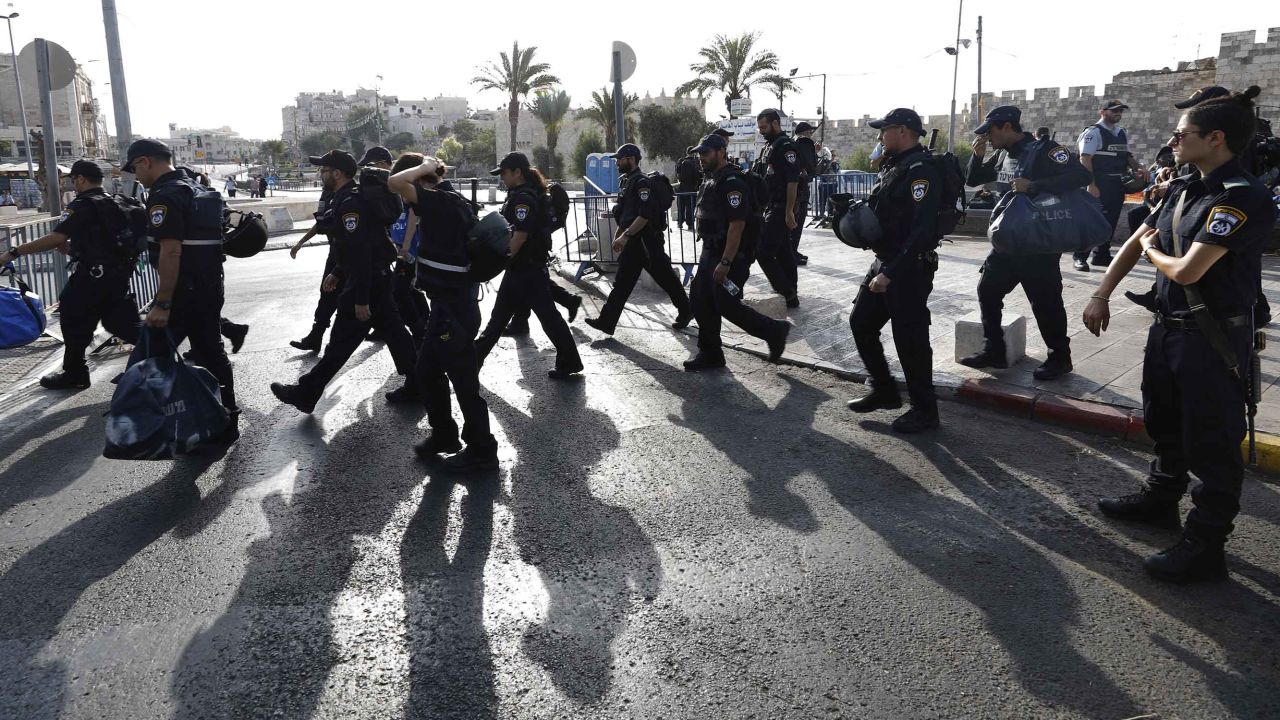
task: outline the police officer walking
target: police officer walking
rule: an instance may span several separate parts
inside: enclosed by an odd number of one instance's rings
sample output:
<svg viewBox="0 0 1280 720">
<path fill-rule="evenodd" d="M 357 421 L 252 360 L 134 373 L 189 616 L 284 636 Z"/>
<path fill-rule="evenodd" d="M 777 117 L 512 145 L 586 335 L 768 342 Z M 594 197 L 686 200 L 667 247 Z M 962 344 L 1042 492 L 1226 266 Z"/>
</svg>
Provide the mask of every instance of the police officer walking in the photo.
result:
<svg viewBox="0 0 1280 720">
<path fill-rule="evenodd" d="M 553 379 L 567 379 L 582 371 L 584 367 L 568 325 L 556 309 L 552 294 L 552 284 L 546 265 L 551 247 L 551 234 L 548 223 L 546 182 L 540 172 L 532 167 L 524 153 L 510 152 L 490 174 L 499 176 L 509 192 L 500 212 L 512 228 L 511 259 L 502 279 L 489 321 L 476 343 L 478 360 L 483 363 L 517 310 L 528 309 L 536 316 L 557 351 L 556 366 L 547 375 Z"/>
<path fill-rule="evenodd" d="M 763 225 L 756 258 L 774 290 L 785 298 L 788 309 L 800 307 L 797 292 L 797 268 L 793 248 L 792 233 L 799 227 L 796 212 L 801 170 L 800 153 L 790 136 L 781 130 L 781 115 L 776 109 L 766 109 L 757 115 L 758 130 L 767 142 L 753 171 L 765 178 L 768 188 L 768 204 L 764 209 Z"/>
<path fill-rule="evenodd" d="M 850 409 L 860 413 L 902 407 L 898 387 L 890 372 L 879 335 L 884 325 L 891 322 L 894 342 L 906 380 L 912 408 L 891 424 L 897 432 L 914 433 L 940 426 L 936 395 L 932 380 L 932 351 L 929 338 L 930 313 L 927 303 L 938 264 L 938 214 L 942 206 L 943 180 L 928 159 L 928 152 L 919 142 L 925 133 L 920 116 L 911 109 L 897 108 L 869 125 L 878 131 L 885 150 L 877 185 L 872 191 L 869 203 L 882 229 L 882 239 L 871 248 L 876 255 L 856 298 L 849 323 L 860 357 L 871 378 L 872 392 L 847 404 Z"/>
<path fill-rule="evenodd" d="M 422 392 L 431 434 L 413 447 L 416 454 L 423 459 L 454 452 L 443 462 L 455 471 L 497 468 L 497 443 L 491 432 L 487 405 L 480 394 L 479 367 L 474 341 L 482 323 L 478 302 L 479 287 L 470 277 L 463 218 L 474 212 L 462 195 L 443 187 L 446 168 L 434 158 L 426 158 L 416 153 L 406 153 L 396 164 L 403 168 L 389 179 L 388 187 L 409 203 L 426 232 L 418 249 L 416 283 L 429 296 L 431 308 L 416 366 L 416 377 Z M 461 434 L 451 412 L 450 383 L 457 397 L 464 423 Z"/>
<path fill-rule="evenodd" d="M 139 240 L 128 230 L 132 224 L 126 213 L 146 214 L 141 204 L 131 210 L 123 209 L 102 187 L 104 175 L 100 167 L 91 160 L 78 160 L 72 164 L 69 176 L 77 195 L 68 205 L 58 225 L 46 236 L 0 254 L 0 266 L 19 257 L 19 247 L 24 255 L 63 248 L 71 259 L 73 269 L 59 298 L 59 314 L 64 343 L 63 370 L 42 377 L 39 382 L 44 388 L 81 390 L 90 387 L 90 378 L 85 356 L 99 321 L 112 334 L 127 344 L 137 344 L 139 329 L 139 312 L 129 284 L 140 250 Z"/>
<path fill-rule="evenodd" d="M 167 329 L 176 344 L 189 337 L 191 347 L 219 383 L 222 403 L 231 415 L 231 421 L 216 442 L 234 442 L 239 436 L 238 422 L 240 411 L 236 401 L 232 369 L 221 340 L 220 323 L 224 298 L 223 253 L 223 204 L 220 197 L 206 195 L 207 191 L 186 173 L 172 168 L 170 147 L 157 140 L 141 139 L 130 144 L 122 171 L 133 174 L 148 191 L 147 210 L 149 225 L 148 249 L 151 264 L 157 268 L 158 287 L 145 323 L 152 329 Z M 139 347 L 134 357 L 141 356 Z"/>
<path fill-rule="evenodd" d="M 312 413 L 326 386 L 355 352 L 372 327 L 379 332 L 391 353 L 397 371 L 406 378 L 405 385 L 414 386 L 413 369 L 416 360 L 412 341 L 395 308 L 390 267 L 396 255 L 385 226 L 369 212 L 354 181 L 357 168 L 354 158 L 345 151 L 333 150 L 317 159 L 324 185 L 333 192 L 331 207 L 338 224 L 337 263 L 344 284 L 330 341 L 318 363 L 294 385 L 271 383 L 270 389 L 279 400 L 305 413 Z M 336 272 L 325 279 L 325 287 L 333 291 L 340 282 Z"/>
<path fill-rule="evenodd" d="M 753 198 L 748 183 L 739 167 L 728 159 L 726 139 L 721 135 L 712 132 L 695 148 L 705 172 L 711 173 L 700 188 L 695 212 L 697 232 L 703 246 L 690 297 L 694 315 L 698 323 L 698 352 L 695 357 L 683 363 L 685 370 L 691 372 L 726 366 L 720 335 L 721 319 L 727 319 L 750 334 L 767 342 L 770 361 L 776 362 L 783 354 L 791 326 L 789 322 L 769 318 L 742 303 L 741 292 L 749 276 L 751 261 L 751 247 L 757 240 L 758 227 L 751 222 Z"/>
<path fill-rule="evenodd" d="M 613 334 L 626 303 L 638 280 L 642 270 L 646 271 L 668 295 L 677 312 L 677 317 L 672 327 L 679 329 L 685 328 L 693 318 L 690 302 L 666 250 L 665 228 L 667 220 L 667 210 L 659 207 L 649 179 L 640 169 L 641 151 L 636 145 L 628 143 L 620 147 L 612 157 L 616 160 L 618 172 L 622 175 L 618 203 L 614 215 L 617 219 L 617 230 L 612 246 L 615 253 L 620 253 L 614 284 L 598 317 L 584 320 L 588 325 L 608 335 Z"/>
<path fill-rule="evenodd" d="M 1208 100 L 1184 113 L 1170 141 L 1179 163 L 1193 163 L 1199 174 L 1175 179 L 1165 199 L 1122 247 L 1084 313 L 1085 326 L 1096 335 L 1108 329 L 1110 295 L 1141 257 L 1157 270 L 1155 321 L 1150 328 L 1144 356 L 1142 391 L 1146 430 L 1155 442 L 1155 457 L 1144 488 L 1137 494 L 1100 500 L 1100 510 L 1110 516 L 1173 530 L 1180 529 L 1178 505 L 1193 472 L 1201 484 L 1192 492 L 1193 509 L 1188 514 L 1180 543 L 1145 559 L 1146 571 L 1159 578 L 1179 582 L 1227 578 L 1224 545 L 1238 513 L 1243 475 L 1241 446 L 1246 434 L 1246 403 L 1253 338 L 1251 312 L 1256 300 L 1262 253 L 1276 220 L 1269 190 L 1241 166 L 1239 157 L 1254 131 L 1252 92 Z"/>
<path fill-rule="evenodd" d="M 693 146 L 689 146 L 686 150 L 686 155 L 676 164 L 675 171 L 677 182 L 676 192 L 677 214 L 677 225 L 694 231 L 694 215 L 695 195 L 701 182 L 701 167 L 696 154 L 693 151 Z"/>
<path fill-rule="evenodd" d="M 338 305 L 340 284 L 335 284 L 331 290 L 325 290 L 325 282 L 329 276 L 337 272 L 338 248 L 337 250 L 338 226 L 331 204 L 334 194 L 331 190 L 326 189 L 322 181 L 322 188 L 317 210 L 314 214 L 315 224 L 290 250 L 290 256 L 295 259 L 299 251 L 317 234 L 324 234 L 328 240 L 328 252 L 322 277 L 322 281 L 311 331 L 301 339 L 290 341 L 291 347 L 316 353 L 321 350 L 325 331 L 329 328 Z M 307 159 L 314 166 L 319 167 L 321 156 L 311 156 Z"/>
<path fill-rule="evenodd" d="M 797 222 L 796 226 L 791 232 L 793 255 L 798 266 L 807 266 L 808 256 L 800 253 L 798 249 L 810 206 L 811 190 L 811 181 L 817 174 L 818 152 L 812 137 L 817 128 L 806 122 L 802 121 L 795 126 L 795 143 L 801 168 L 797 189 L 795 217 Z"/>
<path fill-rule="evenodd" d="M 1080 163 L 1093 174 L 1093 181 L 1088 187 L 1088 191 L 1100 200 L 1104 214 L 1114 234 L 1124 203 L 1125 193 L 1122 177 L 1128 169 L 1144 181 L 1147 176 L 1146 170 L 1140 165 L 1129 150 L 1129 141 L 1125 129 L 1119 126 L 1123 113 L 1129 107 L 1118 100 L 1111 100 L 1101 108 L 1099 121 L 1085 130 L 1079 138 Z M 1089 271 L 1089 265 L 1104 267 L 1111 262 L 1110 235 L 1107 241 L 1090 250 L 1074 253 L 1074 268 L 1079 271 Z"/>
<path fill-rule="evenodd" d="M 960 363 L 973 368 L 1008 367 L 1002 327 L 1003 298 L 1020 283 L 1030 301 L 1037 324 L 1049 350 L 1048 359 L 1032 373 L 1037 380 L 1053 380 L 1072 370 L 1066 315 L 1062 297 L 1060 254 L 1012 255 L 992 250 L 982 267 L 978 293 L 985 343 L 982 352 L 961 359 Z M 1089 174 L 1070 150 L 1052 140 L 1037 140 L 1020 126 L 1021 111 L 1015 106 L 1000 106 L 989 112 L 984 121 L 975 131 L 977 135 L 967 173 L 967 185 L 975 188 L 995 180 L 999 192 L 1056 193 L 1085 186 L 1089 181 Z M 999 151 L 988 161 L 984 160 L 988 144 Z"/>
</svg>

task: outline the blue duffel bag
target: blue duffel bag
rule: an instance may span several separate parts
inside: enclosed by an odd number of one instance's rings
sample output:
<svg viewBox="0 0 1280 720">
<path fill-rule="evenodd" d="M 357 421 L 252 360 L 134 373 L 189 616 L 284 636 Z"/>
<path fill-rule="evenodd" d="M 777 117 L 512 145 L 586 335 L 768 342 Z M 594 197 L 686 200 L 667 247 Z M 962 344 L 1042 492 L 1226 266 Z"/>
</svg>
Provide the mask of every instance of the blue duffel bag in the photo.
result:
<svg viewBox="0 0 1280 720">
<path fill-rule="evenodd" d="M 1100 202 L 1084 190 L 1076 189 L 1057 195 L 1042 193 L 1033 198 L 1024 193 L 1007 192 L 993 209 L 988 234 L 994 250 L 1003 254 L 1018 255 L 1056 254 L 1082 252 L 1109 241 L 1113 230 L 1103 213 Z"/>
<path fill-rule="evenodd" d="M 0 349 L 14 348 L 29 344 L 41 336 L 45 329 L 47 322 L 42 301 L 23 281 L 14 274 L 14 267 L 10 264 L 0 270 L 0 275 L 10 276 L 16 283 L 16 287 L 0 287 Z"/>
<path fill-rule="evenodd" d="M 163 460 L 188 452 L 222 433 L 229 423 L 229 413 L 222 404 L 218 382 L 208 370 L 183 362 L 168 331 L 144 329 L 139 341 L 142 359 L 131 365 L 120 378 L 113 396 L 106 424 L 106 444 L 102 456 L 113 459 L 142 460 Z"/>
</svg>

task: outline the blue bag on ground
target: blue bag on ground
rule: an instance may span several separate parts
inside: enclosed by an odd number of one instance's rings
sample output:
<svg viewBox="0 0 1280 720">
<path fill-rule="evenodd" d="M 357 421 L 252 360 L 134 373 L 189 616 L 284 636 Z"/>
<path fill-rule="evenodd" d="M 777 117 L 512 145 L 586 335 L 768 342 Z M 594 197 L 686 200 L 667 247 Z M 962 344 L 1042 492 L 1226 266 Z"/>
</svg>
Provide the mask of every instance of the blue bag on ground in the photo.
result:
<svg viewBox="0 0 1280 720">
<path fill-rule="evenodd" d="M 0 349 L 14 348 L 26 345 L 36 340 L 45 330 L 47 321 L 41 299 L 20 279 L 15 276 L 17 287 L 0 287 Z M 11 266 L 4 268 L 4 274 L 12 275 L 13 271 Z"/>
<path fill-rule="evenodd" d="M 221 433 L 229 424 L 229 414 L 221 402 L 218 382 L 208 370 L 182 361 L 169 334 L 148 330 L 143 332 L 140 341 L 143 358 L 129 367 L 121 377 L 113 396 L 106 424 L 106 445 L 102 456 L 113 459 L 144 460 L 162 460 L 186 453 Z"/>
<path fill-rule="evenodd" d="M 1057 195 L 1043 193 L 1033 198 L 1023 193 L 1006 193 L 993 209 L 988 234 L 994 250 L 1003 254 L 1024 255 L 1072 253 L 1088 250 L 1110 240 L 1112 229 L 1104 215 L 1099 201 L 1084 190 L 1076 189 Z"/>
</svg>

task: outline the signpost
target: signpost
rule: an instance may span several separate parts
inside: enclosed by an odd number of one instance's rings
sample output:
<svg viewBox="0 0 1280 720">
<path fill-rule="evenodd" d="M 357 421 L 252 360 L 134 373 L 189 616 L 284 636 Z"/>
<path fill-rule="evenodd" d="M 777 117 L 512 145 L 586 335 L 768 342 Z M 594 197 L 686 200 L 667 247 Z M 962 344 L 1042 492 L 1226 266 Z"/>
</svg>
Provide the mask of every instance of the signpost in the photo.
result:
<svg viewBox="0 0 1280 720">
<path fill-rule="evenodd" d="M 622 83 L 633 75 L 637 62 L 635 53 L 626 43 L 614 40 L 612 48 L 612 61 L 610 78 L 614 85 L 613 93 L 616 133 L 619 146 L 626 143 L 625 126 L 624 98 L 622 88 Z"/>
<path fill-rule="evenodd" d="M 751 115 L 752 111 L 752 101 L 750 97 L 738 97 L 730 100 L 729 110 L 732 117 L 738 118 Z"/>
</svg>

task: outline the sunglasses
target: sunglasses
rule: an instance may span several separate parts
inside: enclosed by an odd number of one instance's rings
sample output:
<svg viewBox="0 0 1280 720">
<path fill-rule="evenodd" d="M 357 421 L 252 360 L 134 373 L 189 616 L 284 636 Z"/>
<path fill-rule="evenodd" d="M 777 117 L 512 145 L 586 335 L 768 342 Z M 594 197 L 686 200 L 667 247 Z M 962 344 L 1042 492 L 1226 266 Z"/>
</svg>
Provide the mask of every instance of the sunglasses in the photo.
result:
<svg viewBox="0 0 1280 720">
<path fill-rule="evenodd" d="M 1202 137 L 1215 131 L 1191 130 L 1174 130 L 1171 135 L 1171 142 L 1174 144 L 1180 143 L 1184 137 L 1191 135 L 1196 135 Z"/>
</svg>

